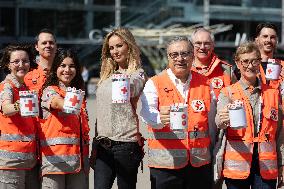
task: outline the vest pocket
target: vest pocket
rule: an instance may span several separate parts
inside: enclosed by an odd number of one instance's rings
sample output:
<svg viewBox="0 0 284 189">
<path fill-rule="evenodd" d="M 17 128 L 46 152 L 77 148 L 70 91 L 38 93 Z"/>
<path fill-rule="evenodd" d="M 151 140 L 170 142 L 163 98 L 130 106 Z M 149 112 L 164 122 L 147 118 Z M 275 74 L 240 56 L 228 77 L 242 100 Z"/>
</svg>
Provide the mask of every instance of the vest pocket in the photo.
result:
<svg viewBox="0 0 284 189">
<path fill-rule="evenodd" d="M 240 139 L 245 135 L 246 129 L 247 128 L 238 129 L 234 129 L 228 128 L 227 130 L 227 134 L 228 138 L 232 139 L 233 140 L 240 140 L 238 139 L 242 140 Z"/>
<path fill-rule="evenodd" d="M 162 167 L 182 167 L 186 165 L 188 161 L 187 150 L 185 149 L 151 149 L 150 147 L 149 152 L 149 166 Z"/>
</svg>

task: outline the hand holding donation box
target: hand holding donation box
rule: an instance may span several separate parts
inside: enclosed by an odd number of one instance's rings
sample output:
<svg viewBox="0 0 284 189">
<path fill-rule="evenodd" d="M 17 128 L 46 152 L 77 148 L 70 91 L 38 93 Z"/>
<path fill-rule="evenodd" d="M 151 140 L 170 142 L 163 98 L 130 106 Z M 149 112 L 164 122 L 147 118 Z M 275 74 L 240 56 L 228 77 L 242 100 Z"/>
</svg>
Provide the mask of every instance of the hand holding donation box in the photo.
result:
<svg viewBox="0 0 284 189">
<path fill-rule="evenodd" d="M 268 59 L 267 67 L 266 72 L 266 76 L 265 74 L 266 79 L 271 80 L 278 80 L 280 75 L 281 70 L 281 66 L 279 62 L 276 61 L 278 60 L 272 59 Z"/>
<path fill-rule="evenodd" d="M 71 114 L 79 114 L 82 104 L 85 93 L 85 91 L 83 91 L 80 89 L 78 90 L 75 88 L 68 87 L 66 90 L 66 94 L 64 99 L 63 112 Z"/>
<path fill-rule="evenodd" d="M 176 103 L 175 104 L 170 106 L 170 128 L 173 130 L 182 130 L 187 129 L 188 118 L 187 105 L 188 104 Z"/>
<path fill-rule="evenodd" d="M 20 108 L 20 112 L 21 116 L 25 117 L 29 116 L 34 117 L 39 115 L 39 109 L 38 96 L 36 91 L 19 91 L 20 103 L 19 101 Z"/>
<path fill-rule="evenodd" d="M 238 129 L 245 128 L 247 127 L 247 123 L 245 109 L 242 101 L 237 100 L 232 103 L 233 104 L 228 104 L 229 114 L 230 123 L 230 127 L 233 129 Z"/>
<path fill-rule="evenodd" d="M 126 74 L 113 74 L 112 77 L 112 103 L 128 103 L 130 100 L 130 76 Z"/>
</svg>

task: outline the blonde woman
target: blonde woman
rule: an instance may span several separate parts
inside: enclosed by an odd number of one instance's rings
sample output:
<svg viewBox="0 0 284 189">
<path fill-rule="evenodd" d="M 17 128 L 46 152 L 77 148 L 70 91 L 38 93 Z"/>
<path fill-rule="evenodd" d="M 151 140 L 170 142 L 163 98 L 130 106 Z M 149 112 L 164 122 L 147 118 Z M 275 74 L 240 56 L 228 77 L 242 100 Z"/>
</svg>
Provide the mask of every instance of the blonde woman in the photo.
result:
<svg viewBox="0 0 284 189">
<path fill-rule="evenodd" d="M 119 189 L 123 189 L 127 188 L 131 189 L 136 188 L 137 174 L 139 164 L 143 157 L 141 135 L 139 132 L 138 120 L 136 112 L 136 107 L 138 99 L 143 89 L 145 81 L 145 73 L 141 67 L 140 52 L 133 36 L 129 30 L 125 28 L 118 28 L 109 33 L 105 38 L 102 51 L 102 63 L 100 75 L 100 79 L 96 95 L 97 106 L 95 106 L 97 111 L 97 122 L 95 142 L 98 143 L 95 164 L 95 183 L 94 185 L 96 189 L 102 189 L 111 188 L 116 177 L 117 177 L 117 184 Z M 130 74 L 130 102 L 126 103 L 112 103 L 112 74 Z"/>
</svg>

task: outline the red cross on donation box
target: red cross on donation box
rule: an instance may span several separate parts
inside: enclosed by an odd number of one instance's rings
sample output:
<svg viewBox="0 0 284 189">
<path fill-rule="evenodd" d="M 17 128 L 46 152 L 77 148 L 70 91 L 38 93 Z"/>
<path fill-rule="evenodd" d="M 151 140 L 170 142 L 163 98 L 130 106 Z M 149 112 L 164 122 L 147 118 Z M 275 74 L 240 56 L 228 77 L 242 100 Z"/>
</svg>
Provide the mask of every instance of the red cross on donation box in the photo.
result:
<svg viewBox="0 0 284 189">
<path fill-rule="evenodd" d="M 175 103 L 175 104 L 170 106 L 170 128 L 173 130 L 183 130 L 187 128 L 188 117 L 187 108 L 187 104 L 179 103 Z"/>
<path fill-rule="evenodd" d="M 69 99 L 72 104 L 72 106 L 74 106 L 81 101 L 77 99 L 79 98 L 75 95 L 73 97 Z"/>
<path fill-rule="evenodd" d="M 126 94 L 128 90 L 127 89 L 126 87 L 123 87 L 121 90 L 123 94 Z"/>
<path fill-rule="evenodd" d="M 85 92 L 80 89 L 78 90 L 75 88 L 68 87 L 66 90 L 66 94 L 64 100 L 63 110 L 65 113 L 74 114 L 79 114 L 85 93 Z"/>
<path fill-rule="evenodd" d="M 28 100 L 28 102 L 29 103 L 25 104 L 25 108 L 26 107 L 30 110 L 28 111 L 32 111 L 33 107 L 35 107 L 35 102 L 34 104 L 32 100 Z"/>
<path fill-rule="evenodd" d="M 112 77 L 112 103 L 126 103 L 130 101 L 130 76 L 126 74 L 113 74 Z"/>
<path fill-rule="evenodd" d="M 19 91 L 20 101 L 20 112 L 21 116 L 25 117 L 28 116 L 33 116 L 31 117 L 37 116 L 39 115 L 39 111 L 38 96 L 36 91 Z"/>
<path fill-rule="evenodd" d="M 266 72 L 265 76 L 267 80 L 278 80 L 280 75 L 281 70 L 281 66 L 278 60 L 274 59 L 268 59 L 267 68 L 266 67 Z"/>
</svg>

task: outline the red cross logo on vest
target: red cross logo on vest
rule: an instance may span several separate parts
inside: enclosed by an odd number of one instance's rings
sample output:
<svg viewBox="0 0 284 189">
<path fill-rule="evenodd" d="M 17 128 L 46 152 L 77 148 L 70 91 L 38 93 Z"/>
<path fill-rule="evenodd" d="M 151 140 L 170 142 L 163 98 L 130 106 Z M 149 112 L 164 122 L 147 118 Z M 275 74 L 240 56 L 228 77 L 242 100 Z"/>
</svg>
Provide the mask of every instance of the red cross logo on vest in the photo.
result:
<svg viewBox="0 0 284 189">
<path fill-rule="evenodd" d="M 29 109 L 29 111 L 32 111 L 33 107 L 35 107 L 35 102 L 34 104 L 32 100 L 28 100 L 28 104 L 25 104 L 25 107 Z"/>
<path fill-rule="evenodd" d="M 72 104 L 72 106 L 74 106 L 78 103 L 80 102 L 80 101 L 76 95 L 74 95 L 72 99 L 71 97 L 69 100 Z"/>
<path fill-rule="evenodd" d="M 278 121 L 278 113 L 276 109 L 272 108 L 270 112 L 270 119 L 274 121 Z"/>
<path fill-rule="evenodd" d="M 221 79 L 217 77 L 216 77 L 212 79 L 211 84 L 213 88 L 219 89 L 223 87 L 223 83 L 222 79 Z"/>
<path fill-rule="evenodd" d="M 195 112 L 200 112 L 205 110 L 205 105 L 203 101 L 201 100 L 194 100 L 191 102 L 191 106 Z"/>
<path fill-rule="evenodd" d="M 126 94 L 128 90 L 127 89 L 126 87 L 123 87 L 121 90 L 124 95 Z"/>
</svg>

